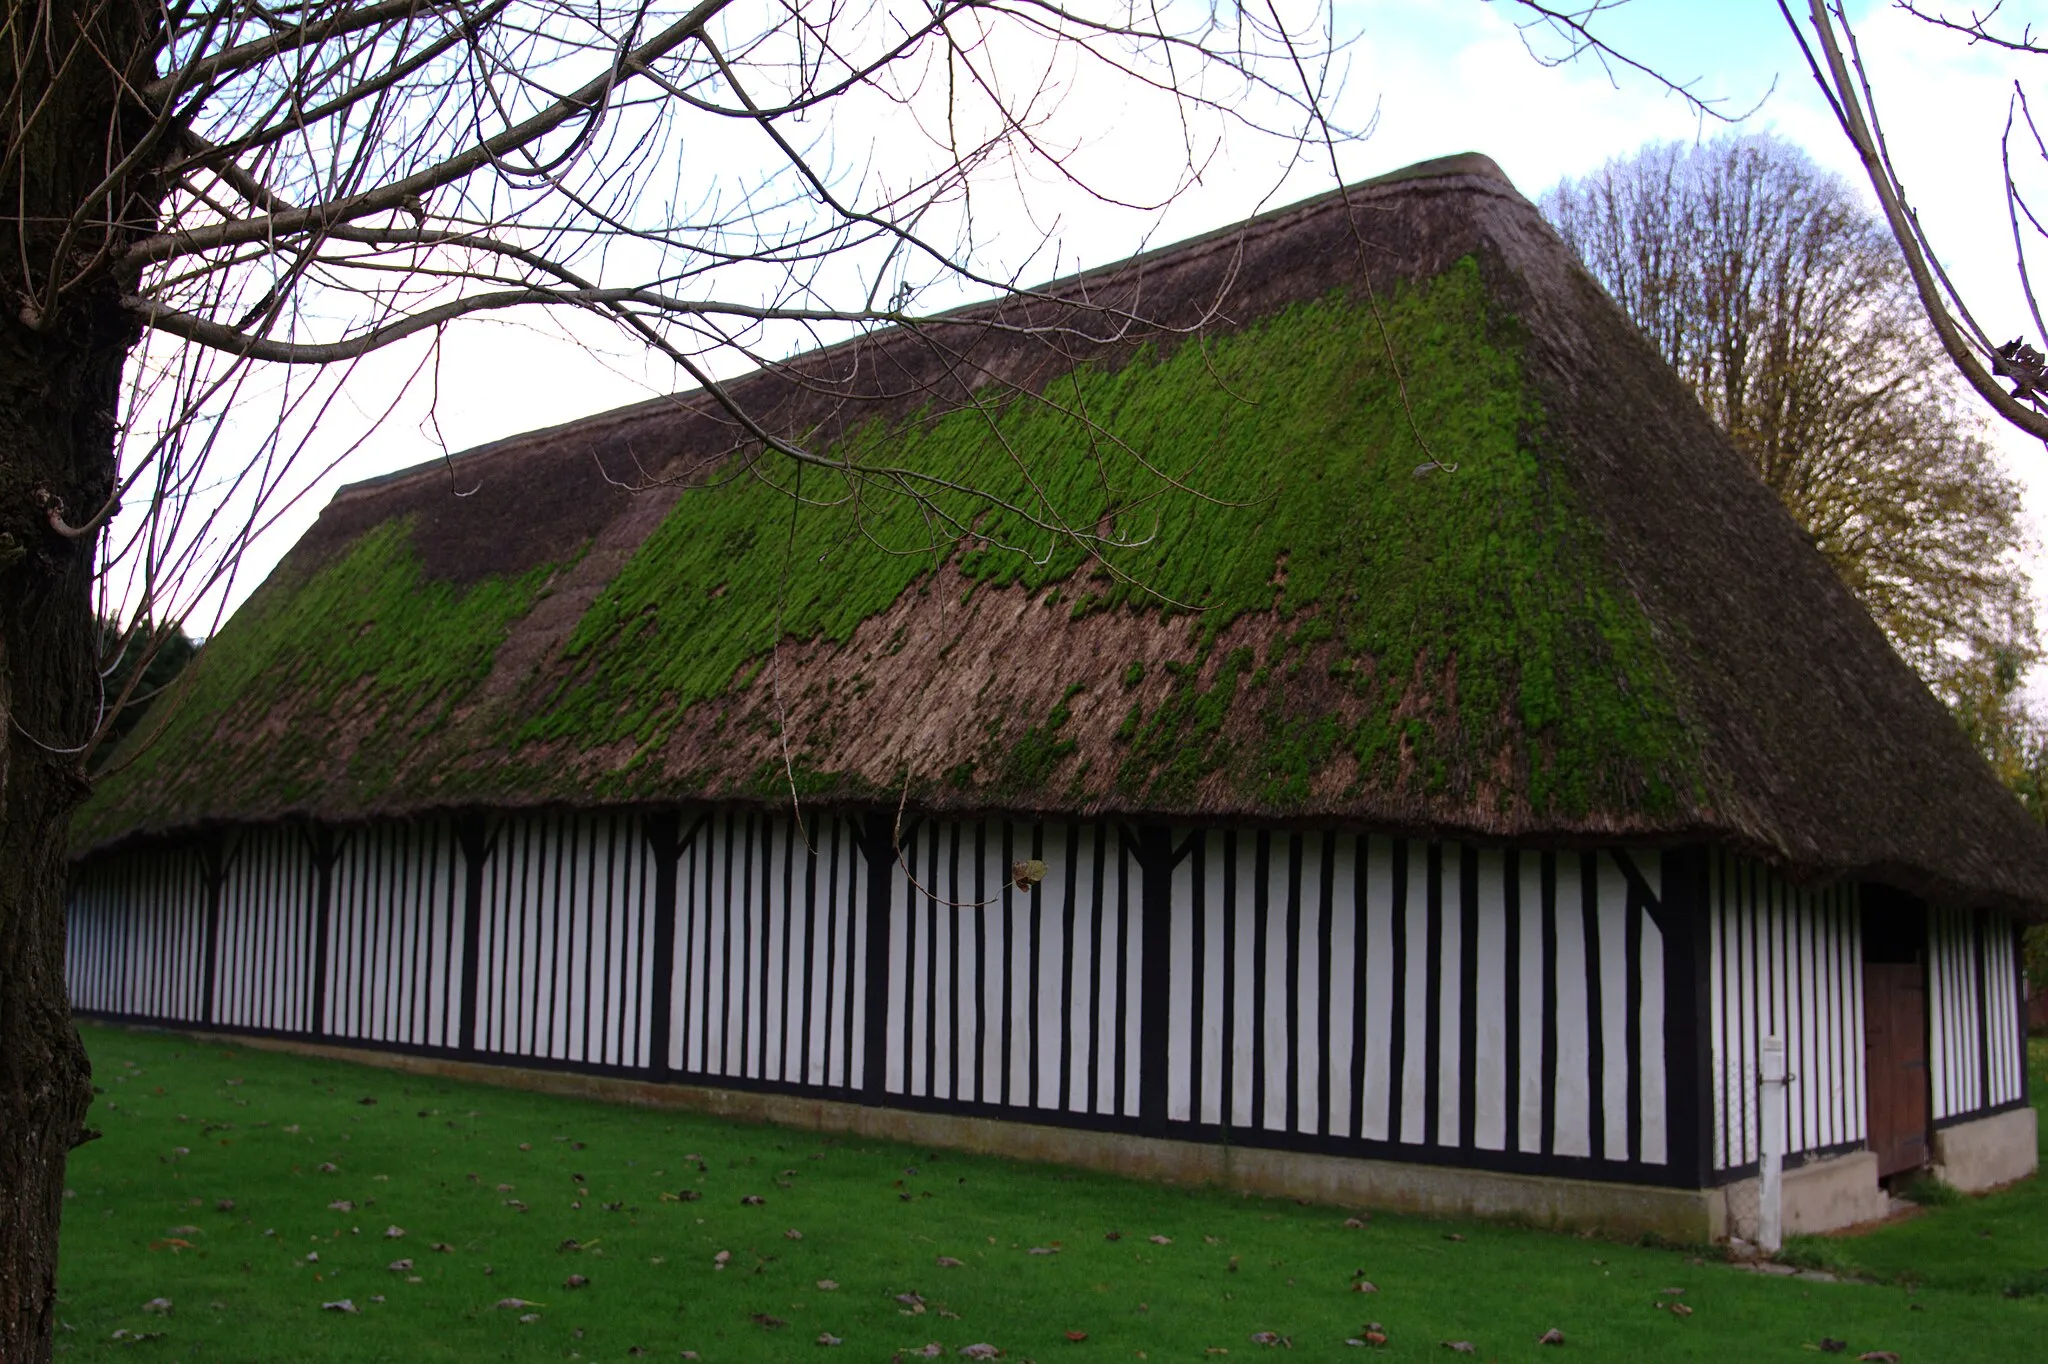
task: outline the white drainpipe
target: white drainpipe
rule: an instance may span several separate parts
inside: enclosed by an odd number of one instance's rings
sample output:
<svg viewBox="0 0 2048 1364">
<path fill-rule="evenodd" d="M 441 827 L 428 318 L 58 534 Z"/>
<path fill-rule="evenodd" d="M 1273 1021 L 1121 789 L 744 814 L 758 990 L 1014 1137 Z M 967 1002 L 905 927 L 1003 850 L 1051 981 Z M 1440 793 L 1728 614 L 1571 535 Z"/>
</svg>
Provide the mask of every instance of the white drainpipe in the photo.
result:
<svg viewBox="0 0 2048 1364">
<path fill-rule="evenodd" d="M 1785 1111 L 1787 1074 L 1784 1043 L 1774 1034 L 1763 1042 L 1759 1094 L 1760 1144 L 1760 1179 L 1758 1229 L 1758 1245 L 1765 1254 L 1775 1254 L 1782 1245 L 1782 1162 L 1785 1140 Z"/>
</svg>

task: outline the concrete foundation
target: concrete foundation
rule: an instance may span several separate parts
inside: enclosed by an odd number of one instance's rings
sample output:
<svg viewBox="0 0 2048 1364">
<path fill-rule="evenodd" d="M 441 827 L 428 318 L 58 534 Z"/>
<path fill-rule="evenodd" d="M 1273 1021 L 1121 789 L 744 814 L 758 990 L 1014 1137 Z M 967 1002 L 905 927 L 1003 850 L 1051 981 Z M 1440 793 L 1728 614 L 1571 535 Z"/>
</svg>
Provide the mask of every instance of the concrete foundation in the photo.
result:
<svg viewBox="0 0 2048 1364">
<path fill-rule="evenodd" d="M 1169 1183 L 1222 1187 L 1250 1194 L 1305 1199 L 1336 1206 L 1496 1219 L 1623 1238 L 1650 1234 L 1697 1245 L 1726 1234 L 1723 1191 L 1663 1188 L 1191 1142 L 684 1084 L 661 1083 L 494 1065 L 275 1039 L 217 1035 L 221 1044 L 327 1057 L 407 1072 L 640 1106 L 690 1110 L 728 1118 L 1072 1166 Z"/>
<path fill-rule="evenodd" d="M 1974 1193 L 2003 1185 L 2033 1174 L 2038 1166 L 2037 1113 L 2030 1105 L 1994 1115 L 1937 1129 L 1933 1137 L 1933 1174 L 1961 1191 Z"/>
<path fill-rule="evenodd" d="M 1816 1234 L 1885 1218 L 1890 1203 L 1879 1183 L 1877 1156 L 1867 1150 L 1810 1161 L 1785 1170 L 1782 1177 L 1782 1227 L 1784 1234 Z M 1719 1190 L 1721 1204 L 1713 1239 L 1731 1235 L 1754 1242 L 1757 1232 L 1760 1181 L 1753 1177 L 1732 1182 Z"/>
</svg>

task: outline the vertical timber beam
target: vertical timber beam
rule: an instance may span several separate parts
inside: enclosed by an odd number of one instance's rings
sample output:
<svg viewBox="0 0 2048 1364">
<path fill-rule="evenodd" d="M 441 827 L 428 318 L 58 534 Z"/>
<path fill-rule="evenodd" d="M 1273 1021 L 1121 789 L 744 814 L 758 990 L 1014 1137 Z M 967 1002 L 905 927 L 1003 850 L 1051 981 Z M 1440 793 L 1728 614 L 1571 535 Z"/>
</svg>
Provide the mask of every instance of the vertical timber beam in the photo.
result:
<svg viewBox="0 0 2048 1364">
<path fill-rule="evenodd" d="M 205 835 L 199 849 L 204 899 L 204 913 L 201 952 L 201 982 L 200 1021 L 209 1026 L 215 1022 L 215 997 L 219 943 L 219 917 L 227 866 L 225 834 L 217 832 Z"/>
<path fill-rule="evenodd" d="M 864 966 L 864 1036 L 861 1092 L 866 1103 L 883 1103 L 886 1074 L 890 934 L 893 926 L 892 873 L 896 858 L 895 827 L 887 813 L 871 812 L 865 817 L 862 850 L 867 866 L 867 899 L 866 950 Z"/>
<path fill-rule="evenodd" d="M 1663 856 L 1661 911 L 1651 913 L 1663 937 L 1668 1158 L 1675 1176 L 1684 1187 L 1706 1188 L 1711 1180 L 1712 1065 L 1709 1017 L 1711 951 L 1707 854 L 1703 848 L 1668 849 Z"/>
<path fill-rule="evenodd" d="M 333 874 L 338 855 L 338 845 L 331 828 L 315 822 L 305 833 L 314 865 L 316 882 L 312 942 L 311 1016 L 307 1021 L 307 1031 L 315 1037 L 326 1036 L 329 963 L 329 940 L 333 894 Z"/>
<path fill-rule="evenodd" d="M 655 858 L 653 951 L 654 955 L 653 996 L 651 1003 L 649 1072 L 659 1080 L 671 1075 L 669 1060 L 672 1031 L 672 1009 L 676 966 L 675 933 L 678 888 L 677 877 L 681 843 L 679 814 L 671 811 L 647 815 L 642 827 L 651 855 Z"/>
<path fill-rule="evenodd" d="M 1136 851 L 1141 873 L 1141 961 L 1140 984 L 1139 1117 L 1142 1130 L 1154 1133 L 1166 1131 L 1168 1108 L 1169 1033 L 1171 1024 L 1171 882 L 1174 860 L 1170 829 L 1148 825 L 1137 830 Z"/>
<path fill-rule="evenodd" d="M 492 850 L 486 818 L 478 813 L 459 817 L 456 822 L 456 834 L 465 862 L 461 988 L 461 1000 L 455 1048 L 465 1055 L 475 1055 L 479 1049 L 476 1033 L 481 964 L 480 939 L 483 893 L 483 872 Z"/>
</svg>

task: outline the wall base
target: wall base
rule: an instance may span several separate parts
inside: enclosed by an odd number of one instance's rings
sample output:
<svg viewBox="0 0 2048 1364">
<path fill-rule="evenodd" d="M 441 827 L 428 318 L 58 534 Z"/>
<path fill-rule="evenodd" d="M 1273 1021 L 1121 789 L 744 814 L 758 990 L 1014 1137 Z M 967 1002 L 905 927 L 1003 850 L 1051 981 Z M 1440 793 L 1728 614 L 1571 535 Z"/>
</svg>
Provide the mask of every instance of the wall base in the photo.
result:
<svg viewBox="0 0 2048 1364">
<path fill-rule="evenodd" d="M 2035 1173 L 2039 1156 L 2036 1110 L 2029 1106 L 1937 1129 L 1933 1137 L 1933 1174 L 1960 1191 L 1975 1193 L 2006 1184 Z"/>
<path fill-rule="evenodd" d="M 223 1044 L 325 1057 L 411 1073 L 654 1108 L 684 1109 L 728 1118 L 1080 1167 L 1133 1178 L 1234 1189 L 1248 1194 L 1300 1198 L 1337 1206 L 1502 1220 L 1552 1229 L 1582 1231 L 1620 1238 L 1654 1235 L 1679 1243 L 1701 1244 L 1725 1234 L 1721 1191 L 1621 1184 L 1183 1141 L 677 1083 L 663 1083 L 498 1065 L 271 1038 L 216 1034 Z"/>
<path fill-rule="evenodd" d="M 1817 1234 L 1882 1219 L 1888 1214 L 1888 1197 L 1879 1184 L 1877 1156 L 1871 1151 L 1858 1151 L 1811 1161 L 1782 1172 L 1782 1228 L 1785 1234 Z M 1726 1184 L 1720 1191 L 1722 1207 L 1714 1238 L 1731 1235 L 1753 1242 L 1757 1237 L 1760 1182 L 1755 1176 Z"/>
</svg>

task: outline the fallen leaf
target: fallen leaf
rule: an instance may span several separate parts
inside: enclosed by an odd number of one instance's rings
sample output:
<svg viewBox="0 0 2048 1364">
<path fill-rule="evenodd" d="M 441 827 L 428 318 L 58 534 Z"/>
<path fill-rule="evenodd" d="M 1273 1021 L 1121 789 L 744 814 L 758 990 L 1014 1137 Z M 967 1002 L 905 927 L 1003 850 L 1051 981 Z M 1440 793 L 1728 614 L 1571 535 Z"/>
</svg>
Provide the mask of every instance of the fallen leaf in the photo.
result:
<svg viewBox="0 0 2048 1364">
<path fill-rule="evenodd" d="M 1686 1290 L 1682 1287 L 1668 1287 L 1659 1291 L 1664 1295 L 1669 1296 L 1682 1296 Z"/>
<path fill-rule="evenodd" d="M 359 1310 L 350 1299 L 345 1298 L 340 1300 L 322 1303 L 322 1310 L 339 1312 L 346 1314 L 356 1314 Z"/>
<path fill-rule="evenodd" d="M 1538 1338 L 1538 1343 L 1544 1345 L 1561 1346 L 1565 1344 L 1565 1337 L 1561 1330 L 1556 1328 L 1551 1328 Z"/>
<path fill-rule="evenodd" d="M 433 1244 L 430 1248 L 433 1252 L 446 1253 L 453 1253 L 453 1246 L 444 1242 L 438 1242 Z"/>
<path fill-rule="evenodd" d="M 1460 1354 L 1477 1354 L 1476 1348 L 1470 1341 L 1442 1341 L 1443 1347 Z"/>
<path fill-rule="evenodd" d="M 1674 1315 L 1683 1317 L 1693 1315 L 1693 1309 L 1688 1305 L 1681 1303 L 1671 1303 L 1668 1310 Z"/>
<path fill-rule="evenodd" d="M 724 1269 L 729 1262 L 732 1254 L 726 1250 L 721 1250 L 714 1255 L 713 1260 L 715 1269 Z"/>
<path fill-rule="evenodd" d="M 916 1356 L 927 1358 L 937 1358 L 943 1356 L 943 1346 L 937 1342 L 931 1342 L 926 1345 L 912 1352 Z"/>
<path fill-rule="evenodd" d="M 1033 1255 L 1050 1255 L 1058 1253 L 1057 1247 L 1035 1246 L 1029 1249 L 1027 1253 Z"/>
<path fill-rule="evenodd" d="M 1834 1354 L 1845 1352 L 1847 1348 L 1847 1341 L 1824 1336 L 1819 1340 L 1817 1349 L 1821 1352 Z"/>
<path fill-rule="evenodd" d="M 839 1286 L 836 1281 L 829 1279 L 821 1279 L 816 1282 L 816 1288 L 821 1291 L 836 1291 Z"/>
<path fill-rule="evenodd" d="M 150 1300 L 142 1305 L 141 1310 L 145 1313 L 169 1316 L 173 1310 L 173 1301 L 164 1297 L 158 1297 Z"/>
<path fill-rule="evenodd" d="M 1278 1347 L 1285 1346 L 1291 1348 L 1291 1339 L 1271 1331 L 1254 1332 L 1250 1337 L 1251 1342 L 1260 1345 L 1270 1347 Z"/>
<path fill-rule="evenodd" d="M 572 1274 L 565 1279 L 564 1284 L 565 1289 L 579 1289 L 587 1286 L 590 1281 L 586 1276 L 579 1274 Z"/>
<path fill-rule="evenodd" d="M 509 1297 L 500 1300 L 493 1305 L 496 1310 L 520 1310 L 525 1308 L 543 1306 L 543 1304 L 513 1297 Z"/>
<path fill-rule="evenodd" d="M 406 1230 L 396 1225 L 389 1225 L 383 1234 L 385 1239 L 396 1239 L 401 1238 L 407 1235 Z"/>
<path fill-rule="evenodd" d="M 965 1267 L 964 1262 L 954 1257 L 942 1255 L 936 1258 L 936 1265 L 941 1268 L 958 1268 Z"/>
<path fill-rule="evenodd" d="M 521 1315 L 518 1319 L 519 1323 L 523 1325 L 530 1325 L 538 1322 L 542 1319 L 539 1313 L 528 1313 Z"/>
<path fill-rule="evenodd" d="M 1065 1332 L 1066 1340 L 1076 1343 L 1082 1342 L 1088 1339 L 1088 1332 L 1077 1330 L 1070 1330 Z"/>
<path fill-rule="evenodd" d="M 749 1318 L 764 1329 L 778 1329 L 788 1324 L 785 1320 L 765 1313 L 755 1313 Z"/>
<path fill-rule="evenodd" d="M 216 1211 L 226 1212 L 231 1211 L 235 1208 L 235 1200 L 231 1198 L 221 1198 L 216 1200 Z"/>
<path fill-rule="evenodd" d="M 960 1357 L 977 1360 L 990 1360 L 998 1358 L 1003 1352 L 998 1348 L 986 1342 L 979 1342 L 962 1347 L 957 1353 Z"/>
<path fill-rule="evenodd" d="M 1465 1239 L 1462 1234 L 1454 1233 L 1444 1233 L 1442 1239 L 1453 1242 L 1463 1242 Z"/>
<path fill-rule="evenodd" d="M 1369 1221 L 1369 1216 L 1354 1216 L 1346 1219 L 1342 1225 L 1348 1229 L 1363 1229 Z"/>
<path fill-rule="evenodd" d="M 1375 1293 L 1379 1291 L 1376 1285 L 1368 1280 L 1360 1279 L 1353 1282 L 1351 1286 L 1351 1291 L 1362 1293 Z"/>
<path fill-rule="evenodd" d="M 346 1212 L 354 1211 L 355 1205 L 352 1200 L 341 1199 L 331 1202 L 327 1206 L 329 1211 Z"/>
<path fill-rule="evenodd" d="M 1155 1234 L 1148 1238 L 1151 1243 L 1164 1246 L 1172 1243 L 1172 1238 L 1163 1235 Z"/>
<path fill-rule="evenodd" d="M 1858 1357 L 1862 1364 L 1899 1364 L 1900 1357 L 1896 1352 L 1885 1350 L 1868 1351 Z"/>
<path fill-rule="evenodd" d="M 786 1239 L 797 1241 L 804 1239 L 802 1231 L 792 1228 L 785 1231 L 784 1235 Z"/>
<path fill-rule="evenodd" d="M 414 1261 L 408 1257 L 392 1261 L 387 1265 L 387 1269 L 392 1272 L 404 1273 L 410 1271 L 414 1268 Z"/>
<path fill-rule="evenodd" d="M 338 1166 L 332 1162 L 323 1162 L 316 1167 L 316 1171 L 320 1173 L 338 1173 Z"/>
<path fill-rule="evenodd" d="M 765 1204 L 765 1198 L 759 1195 L 750 1195 L 742 1196 L 740 1203 L 747 1206 L 757 1206 Z"/>
<path fill-rule="evenodd" d="M 1119 1230 L 1110 1230 L 1105 1233 L 1105 1240 L 1113 1242 L 1118 1241 L 1122 1238 L 1122 1232 Z"/>
<path fill-rule="evenodd" d="M 1385 1346 L 1388 1342 L 1388 1337 L 1383 1331 L 1376 1329 L 1368 1329 L 1364 1334 L 1363 1339 L 1368 1346 L 1377 1347 Z"/>
<path fill-rule="evenodd" d="M 815 1341 L 815 1345 L 826 1347 L 836 1347 L 843 1343 L 843 1339 L 828 1332 L 821 1332 Z"/>
</svg>

